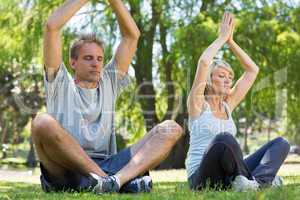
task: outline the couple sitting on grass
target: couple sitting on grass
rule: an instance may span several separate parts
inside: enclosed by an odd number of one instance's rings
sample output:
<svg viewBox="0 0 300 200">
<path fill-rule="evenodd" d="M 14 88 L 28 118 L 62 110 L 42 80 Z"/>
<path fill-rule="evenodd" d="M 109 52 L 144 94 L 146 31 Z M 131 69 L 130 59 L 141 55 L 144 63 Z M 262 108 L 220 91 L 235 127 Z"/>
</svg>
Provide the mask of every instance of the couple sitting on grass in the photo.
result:
<svg viewBox="0 0 300 200">
<path fill-rule="evenodd" d="M 129 83 L 128 68 L 136 51 L 140 32 L 133 19 L 121 0 L 107 0 L 116 15 L 122 36 L 121 41 L 113 57 L 104 68 L 104 44 L 93 35 L 84 35 L 72 44 L 70 51 L 70 66 L 75 72 L 72 78 L 62 60 L 61 29 L 79 9 L 83 7 L 89 0 L 68 0 L 60 7 L 49 17 L 45 27 L 44 40 L 44 60 L 47 113 L 37 115 L 32 124 L 32 136 L 40 160 L 41 180 L 42 189 L 47 192 L 54 191 L 89 191 L 97 193 L 125 192 L 129 193 L 150 192 L 152 188 L 152 181 L 148 171 L 158 165 L 166 157 L 183 133 L 182 129 L 175 121 L 167 120 L 157 125 L 137 143 L 119 152 L 116 151 L 116 137 L 114 129 L 115 103 L 118 96 Z M 232 187 L 237 191 L 256 190 L 261 187 L 279 184 L 281 179 L 276 176 L 277 172 L 288 154 L 289 148 L 288 142 L 281 138 L 273 140 L 245 159 L 235 138 L 236 128 L 230 114 L 244 97 L 254 82 L 259 69 L 249 57 L 233 40 L 234 19 L 231 14 L 225 12 L 220 28 L 219 36 L 204 52 L 200 57 L 195 79 L 188 100 L 190 140 L 190 146 L 186 163 L 189 185 L 192 190 L 200 190 L 206 187 L 225 189 Z M 241 77 L 232 88 L 234 75 L 233 70 L 225 61 L 213 60 L 218 51 L 224 44 L 228 45 L 240 61 L 245 71 Z"/>
</svg>

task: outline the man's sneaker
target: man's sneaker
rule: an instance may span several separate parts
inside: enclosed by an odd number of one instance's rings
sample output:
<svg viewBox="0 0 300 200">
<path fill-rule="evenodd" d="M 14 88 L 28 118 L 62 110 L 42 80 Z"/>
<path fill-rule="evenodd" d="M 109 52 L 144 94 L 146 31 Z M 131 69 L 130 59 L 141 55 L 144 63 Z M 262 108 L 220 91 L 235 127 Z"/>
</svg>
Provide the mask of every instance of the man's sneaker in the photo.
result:
<svg viewBox="0 0 300 200">
<path fill-rule="evenodd" d="M 93 186 L 92 191 L 98 194 L 107 193 L 109 193 L 118 192 L 119 190 L 120 189 L 115 177 L 114 176 L 102 177 L 99 176 L 95 174 L 91 173 L 90 174 L 92 178 L 93 176 L 93 179 L 97 180 L 97 184 Z"/>
<path fill-rule="evenodd" d="M 284 182 L 282 177 L 280 176 L 275 176 L 272 182 L 271 187 L 278 187 L 282 186 Z"/>
<path fill-rule="evenodd" d="M 140 192 L 149 193 L 152 189 L 152 180 L 150 176 L 141 176 L 143 177 L 136 178 L 128 182 L 121 188 L 121 192 L 132 193 L 142 193 Z"/>
<path fill-rule="evenodd" d="M 246 176 L 239 175 L 237 176 L 236 176 L 234 181 L 232 182 L 232 186 L 235 191 L 241 192 L 249 190 L 255 191 L 259 189 L 259 185 L 256 180 L 250 180 L 245 177 Z"/>
</svg>

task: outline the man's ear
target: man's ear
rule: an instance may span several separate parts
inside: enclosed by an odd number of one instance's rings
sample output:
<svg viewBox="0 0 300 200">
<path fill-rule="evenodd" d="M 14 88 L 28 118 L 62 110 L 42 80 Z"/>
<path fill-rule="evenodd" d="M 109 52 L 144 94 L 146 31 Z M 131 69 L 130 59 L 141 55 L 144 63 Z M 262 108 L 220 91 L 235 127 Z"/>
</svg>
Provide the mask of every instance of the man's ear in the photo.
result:
<svg viewBox="0 0 300 200">
<path fill-rule="evenodd" d="M 72 69 L 75 70 L 75 66 L 76 60 L 72 58 L 71 58 L 69 62 Z"/>
</svg>

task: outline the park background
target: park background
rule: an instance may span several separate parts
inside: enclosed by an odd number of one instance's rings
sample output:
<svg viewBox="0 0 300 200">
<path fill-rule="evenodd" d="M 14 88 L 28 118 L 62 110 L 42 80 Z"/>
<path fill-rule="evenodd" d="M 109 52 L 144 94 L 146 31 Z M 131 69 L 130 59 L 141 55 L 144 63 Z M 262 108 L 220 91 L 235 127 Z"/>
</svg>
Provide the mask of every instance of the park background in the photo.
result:
<svg viewBox="0 0 300 200">
<path fill-rule="evenodd" d="M 129 70 L 131 84 L 118 99 L 117 106 L 116 128 L 119 150 L 134 143 L 156 124 L 167 119 L 174 119 L 184 128 L 185 134 L 167 158 L 158 168 L 170 171 L 152 172 L 164 182 L 172 181 L 169 177 L 175 177 L 175 181 L 185 181 L 184 162 L 188 148 L 189 135 L 187 127 L 188 119 L 186 101 L 195 73 L 199 57 L 206 47 L 217 37 L 219 23 L 225 10 L 235 14 L 237 23 L 234 39 L 253 59 L 260 68 L 260 72 L 254 85 L 245 99 L 232 114 L 238 129 L 238 138 L 245 154 L 251 153 L 264 143 L 278 136 L 286 137 L 292 145 L 291 152 L 286 162 L 286 170 L 281 171 L 281 175 L 298 177 L 300 173 L 300 103 L 300 4 L 299 0 L 190 0 L 123 0 L 134 18 L 141 32 L 137 53 Z M 38 112 L 45 112 L 45 102 L 43 80 L 42 47 L 43 26 L 51 12 L 65 1 L 61 0 L 0 0 L 0 144 L 0 189 L 10 195 L 14 195 L 13 184 L 8 182 L 22 181 L 22 175 L 32 183 L 38 183 L 38 162 L 30 136 L 30 122 Z M 64 62 L 68 65 L 69 46 L 79 33 L 95 32 L 105 43 L 105 53 L 106 63 L 110 60 L 120 39 L 120 34 L 115 16 L 106 1 L 99 0 L 90 2 L 76 14 L 63 30 L 63 50 Z M 225 59 L 231 65 L 237 79 L 243 72 L 241 66 L 230 50 L 225 45 L 216 57 Z M 40 192 L 38 186 L 26 185 Z M 187 187 L 183 182 L 183 187 Z"/>
</svg>

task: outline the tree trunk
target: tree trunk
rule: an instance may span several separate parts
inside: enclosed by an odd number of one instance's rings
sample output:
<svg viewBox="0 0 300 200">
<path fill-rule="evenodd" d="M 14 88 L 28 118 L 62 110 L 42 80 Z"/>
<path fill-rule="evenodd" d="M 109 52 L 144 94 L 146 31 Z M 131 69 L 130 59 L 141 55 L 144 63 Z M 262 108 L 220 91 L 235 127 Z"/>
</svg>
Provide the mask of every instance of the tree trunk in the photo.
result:
<svg viewBox="0 0 300 200">
<path fill-rule="evenodd" d="M 185 161 L 187 153 L 189 146 L 189 134 L 187 129 L 184 129 L 184 134 L 182 137 L 173 148 L 169 155 L 158 167 L 158 169 L 176 169 L 185 168 Z M 186 120 L 188 117 L 186 105 L 187 94 L 183 93 L 183 100 L 181 108 L 182 109 L 178 115 L 175 120 L 179 125 L 183 127 L 187 127 L 187 122 Z"/>
<path fill-rule="evenodd" d="M 35 150 L 33 142 L 31 135 L 30 134 L 29 140 L 30 148 L 29 152 L 27 156 L 27 160 L 26 163 L 27 167 L 34 168 L 37 166 L 37 161 L 36 157 Z M 33 120 L 36 116 L 36 114 L 32 114 L 31 117 L 31 124 Z"/>
<path fill-rule="evenodd" d="M 244 142 L 243 151 L 247 154 L 249 154 L 248 139 L 248 133 L 249 125 L 248 127 L 248 122 L 246 119 L 246 124 L 244 136 Z"/>
<path fill-rule="evenodd" d="M 174 64 L 174 59 L 169 57 L 170 53 L 167 48 L 167 44 L 166 40 L 168 27 L 162 21 L 162 8 L 158 1 L 151 1 L 152 15 L 150 21 L 145 21 L 141 20 L 141 10 L 140 3 L 131 0 L 129 1 L 130 7 L 130 12 L 134 17 L 137 24 L 142 33 L 138 46 L 138 50 L 136 54 L 136 61 L 133 65 L 135 72 L 138 88 L 139 102 L 143 111 L 143 115 L 145 122 L 146 130 L 148 131 L 156 125 L 160 120 L 175 119 L 182 127 L 184 124 L 184 119 L 186 119 L 186 108 L 177 116 L 173 114 L 175 90 L 172 80 L 172 68 Z M 159 120 L 156 112 L 156 92 L 154 88 L 152 75 L 153 67 L 153 50 L 156 27 L 159 25 L 160 31 L 160 43 L 162 47 L 163 59 L 162 61 L 163 65 L 162 71 L 165 72 L 167 85 L 165 86 L 168 93 L 168 100 L 167 104 L 168 106 L 166 114 Z M 158 167 L 159 169 L 182 168 L 184 167 L 184 163 L 188 146 L 188 137 L 187 134 L 182 138 L 181 138 L 163 163 Z M 186 104 L 181 104 L 185 107 Z"/>
<path fill-rule="evenodd" d="M 189 137 L 188 130 L 184 130 L 184 134 L 182 137 L 173 148 L 169 155 L 168 156 L 157 168 L 158 169 L 178 169 L 185 168 L 185 161 L 187 153 L 189 146 Z M 185 124 L 185 120 L 187 116 L 186 113 L 181 113 L 183 114 L 178 115 L 177 120 L 176 118 L 177 123 L 181 125 L 183 127 L 187 127 L 183 124 Z"/>
<path fill-rule="evenodd" d="M 268 130 L 267 128 L 268 132 L 267 130 L 267 135 L 268 143 L 271 139 L 271 119 L 269 119 Z"/>
<path fill-rule="evenodd" d="M 140 40 L 138 44 L 138 50 L 136 54 L 136 61 L 133 65 L 135 71 L 138 88 L 138 100 L 142 107 L 145 124 L 147 131 L 151 130 L 159 121 L 156 113 L 155 99 L 156 95 L 153 84 L 152 70 L 153 62 L 152 64 L 153 56 L 153 47 L 156 28 L 160 17 L 160 8 L 157 4 L 157 1 L 151 1 L 152 17 L 150 21 L 146 22 L 142 21 L 141 17 L 141 9 L 139 3 L 133 1 L 129 1 L 131 10 L 131 13 L 134 17 L 137 25 L 143 34 L 141 36 Z"/>
<path fill-rule="evenodd" d="M 30 145 L 30 149 L 27 157 L 26 166 L 31 168 L 35 168 L 37 165 L 37 161 L 35 153 L 34 145 L 33 144 L 32 138 L 30 135 L 29 141 Z"/>
<path fill-rule="evenodd" d="M 7 156 L 7 149 L 3 146 L 7 141 L 6 142 L 7 138 L 6 140 L 7 134 L 7 127 L 3 122 L 3 127 L 1 139 L 1 143 L 0 145 L 2 146 L 0 146 L 2 153 L 1 159 L 5 159 Z"/>
<path fill-rule="evenodd" d="M 5 124 L 2 131 L 1 141 L 1 145 L 6 143 L 7 141 L 7 127 Z"/>
</svg>

